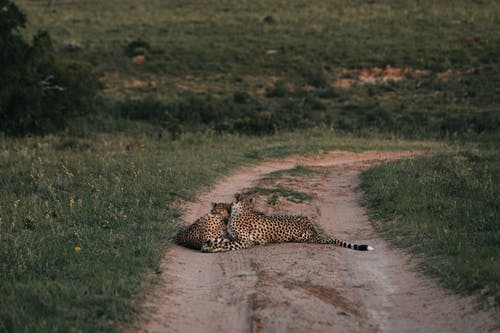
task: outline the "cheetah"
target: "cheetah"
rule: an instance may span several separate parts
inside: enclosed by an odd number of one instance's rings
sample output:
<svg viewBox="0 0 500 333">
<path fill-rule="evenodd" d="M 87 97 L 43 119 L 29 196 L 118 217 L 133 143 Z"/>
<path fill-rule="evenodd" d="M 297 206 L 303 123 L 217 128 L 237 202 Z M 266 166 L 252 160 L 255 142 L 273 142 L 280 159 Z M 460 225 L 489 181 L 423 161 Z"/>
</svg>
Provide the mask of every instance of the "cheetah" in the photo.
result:
<svg viewBox="0 0 500 333">
<path fill-rule="evenodd" d="M 176 240 L 177 244 L 190 248 L 200 250 L 205 242 L 209 239 L 227 237 L 227 223 L 230 212 L 231 204 L 223 203 L 212 203 L 211 211 L 198 219 L 192 224 L 188 226 L 181 227 L 176 236 Z"/>
<path fill-rule="evenodd" d="M 253 209 L 251 199 L 240 194 L 236 194 L 235 199 L 231 206 L 231 214 L 229 218 L 227 229 L 229 237 L 225 238 L 221 237 L 210 239 L 204 243 L 201 249 L 204 252 L 222 252 L 247 248 L 257 245 L 273 243 L 294 242 L 298 242 L 322 244 L 330 244 L 361 251 L 373 250 L 372 246 L 364 245 L 358 245 L 325 236 L 319 234 L 310 218 L 303 216 L 281 215 L 266 215 Z"/>
</svg>

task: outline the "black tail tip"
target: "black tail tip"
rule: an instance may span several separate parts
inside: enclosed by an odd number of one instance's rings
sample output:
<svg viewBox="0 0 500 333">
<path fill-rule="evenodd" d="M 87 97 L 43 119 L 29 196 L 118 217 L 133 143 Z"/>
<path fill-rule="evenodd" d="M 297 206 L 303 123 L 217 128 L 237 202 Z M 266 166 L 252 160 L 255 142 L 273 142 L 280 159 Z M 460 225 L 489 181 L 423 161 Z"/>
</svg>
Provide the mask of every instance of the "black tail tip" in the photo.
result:
<svg viewBox="0 0 500 333">
<path fill-rule="evenodd" d="M 355 250 L 364 251 L 370 251 L 375 249 L 371 246 L 367 245 L 355 245 L 354 248 Z"/>
</svg>

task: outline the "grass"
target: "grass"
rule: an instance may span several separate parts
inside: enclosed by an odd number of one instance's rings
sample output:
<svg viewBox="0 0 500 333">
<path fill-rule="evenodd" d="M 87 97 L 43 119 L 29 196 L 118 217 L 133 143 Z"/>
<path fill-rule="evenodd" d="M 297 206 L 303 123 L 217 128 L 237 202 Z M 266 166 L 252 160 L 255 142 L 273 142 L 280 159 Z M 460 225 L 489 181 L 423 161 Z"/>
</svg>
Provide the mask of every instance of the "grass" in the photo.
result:
<svg viewBox="0 0 500 333">
<path fill-rule="evenodd" d="M 298 203 L 311 200 L 312 196 L 310 194 L 294 190 L 291 189 L 281 184 L 276 184 L 272 187 L 266 186 L 267 182 L 300 177 L 304 177 L 321 174 L 321 172 L 309 168 L 302 165 L 297 165 L 296 167 L 289 169 L 278 170 L 265 175 L 259 182 L 266 187 L 257 186 L 245 192 L 245 194 L 250 195 L 259 194 L 268 197 L 267 202 L 270 205 L 276 205 L 280 197 L 291 202 Z"/>
<path fill-rule="evenodd" d="M 305 78 L 319 71 L 325 65 L 348 67 L 383 66 L 387 64 L 443 70 L 466 63 L 473 67 L 489 62 L 496 62 L 495 52 L 498 36 L 492 28 L 498 16 L 498 3 L 494 1 L 457 1 L 452 4 L 423 1 L 416 3 L 404 3 L 389 0 L 376 2 L 353 0 L 342 2 L 343 6 L 336 2 L 273 1 L 261 0 L 236 4 L 226 0 L 215 3 L 175 1 L 165 2 L 156 0 L 145 3 L 112 0 L 105 2 L 45 2 L 22 0 L 18 2 L 27 13 L 31 23 L 27 30 L 29 34 L 42 27 L 55 36 L 59 42 L 79 46 L 82 56 L 93 54 L 99 61 L 96 66 L 108 70 L 112 68 L 119 71 L 116 75 L 149 73 L 155 75 L 180 76 L 187 73 L 201 76 L 220 85 L 228 83 L 229 76 L 254 76 L 257 71 L 264 75 L 278 75 L 292 71 Z M 134 41 L 147 42 L 150 47 L 146 63 L 132 63 L 126 54 L 127 46 Z M 378 33 L 374 39 L 374 30 Z"/>
<path fill-rule="evenodd" d="M 421 258 L 421 267 L 429 274 L 439 279 L 444 286 L 464 294 L 479 294 L 483 305 L 500 307 L 500 225 L 497 220 L 500 215 L 500 154 L 498 150 L 490 151 L 465 150 L 454 154 L 445 154 L 397 162 L 373 168 L 363 173 L 361 186 L 364 191 L 364 203 L 368 206 L 371 217 L 379 222 L 379 228 L 388 239 L 398 246 L 404 247 Z"/>
<path fill-rule="evenodd" d="M 95 134 L 89 137 L 57 136 L 18 139 L 0 138 L 0 267 L 0 331 L 12 332 L 33 331 L 118 331 L 121 326 L 129 324 L 140 309 L 134 300 L 141 292 L 155 281 L 155 272 L 160 272 L 159 261 L 176 228 L 181 214 L 170 205 L 178 198 L 191 201 L 195 195 L 238 166 L 266 157 L 275 157 L 293 153 L 302 154 L 331 149 L 372 149 L 381 147 L 431 149 L 442 145 L 432 143 L 400 144 L 394 141 L 352 139 L 348 137 L 336 137 L 332 132 L 310 131 L 273 137 L 253 138 L 234 136 L 185 135 L 179 141 L 158 140 L 156 136 L 130 131 L 122 134 Z M 275 147 L 287 147 L 285 151 Z"/>
<path fill-rule="evenodd" d="M 156 124 L 163 122 L 176 133 L 181 129 L 188 131 L 210 128 L 214 130 L 263 134 L 322 125 L 359 136 L 377 132 L 381 135 L 421 139 L 430 137 L 467 140 L 481 138 L 498 140 L 499 115 L 498 106 L 500 35 L 497 30 L 500 7 L 497 1 L 455 1 L 451 3 L 426 0 L 415 3 L 390 0 L 374 1 L 278 1 L 260 0 L 235 4 L 229 1 L 208 2 L 162 1 L 157 0 L 141 3 L 131 1 L 81 2 L 19 0 L 18 4 L 27 12 L 29 23 L 24 33 L 27 38 L 41 28 L 49 31 L 61 56 L 81 59 L 92 63 L 106 87 L 102 94 L 118 115 L 146 120 Z M 404 81 L 353 86 L 345 89 L 334 86 L 336 80 L 359 76 L 342 70 L 382 68 L 387 66 L 429 71 L 425 76 L 406 76 Z M 137 63 L 130 56 L 137 53 L 145 54 L 145 61 Z M 448 76 L 439 75 L 448 70 Z"/>
<path fill-rule="evenodd" d="M 386 165 L 364 174 L 364 187 L 372 216 L 385 219 L 382 229 L 396 243 L 428 256 L 421 265 L 448 286 L 461 292 L 479 291 L 498 304 L 498 228 L 490 216 L 498 216 L 498 154 L 499 130 L 500 36 L 498 32 L 499 2 L 491 0 L 421 1 L 416 2 L 388 0 L 311 1 L 257 0 L 244 2 L 220 1 L 48 1 L 20 0 L 15 3 L 28 14 L 28 26 L 21 32 L 28 40 L 38 30 L 49 30 L 60 56 L 89 62 L 101 78 L 103 110 L 98 116 L 76 120 L 65 135 L 0 139 L 0 331 L 12 332 L 77 331 L 117 331 L 134 320 L 140 307 L 133 301 L 154 281 L 161 255 L 168 246 L 180 214 L 171 205 L 178 198 L 189 200 L 236 167 L 263 159 L 318 152 L 322 150 L 407 149 L 449 153 L 445 155 Z M 359 79 L 361 71 L 387 67 L 428 71 L 424 76 L 406 75 L 402 81 L 337 87 L 338 80 Z M 470 153 L 450 153 L 449 142 L 463 148 Z M 242 136 L 230 133 L 276 134 L 262 137 Z M 140 53 L 146 61 L 133 60 Z"/>
<path fill-rule="evenodd" d="M 300 203 L 306 201 L 310 201 L 312 198 L 312 196 L 304 192 L 296 191 L 282 186 L 278 186 L 273 188 L 268 188 L 256 187 L 249 190 L 245 192 L 245 196 L 246 195 L 260 194 L 266 196 L 270 196 L 267 202 L 271 205 L 275 205 L 280 196 L 287 200 L 296 203 Z"/>
</svg>

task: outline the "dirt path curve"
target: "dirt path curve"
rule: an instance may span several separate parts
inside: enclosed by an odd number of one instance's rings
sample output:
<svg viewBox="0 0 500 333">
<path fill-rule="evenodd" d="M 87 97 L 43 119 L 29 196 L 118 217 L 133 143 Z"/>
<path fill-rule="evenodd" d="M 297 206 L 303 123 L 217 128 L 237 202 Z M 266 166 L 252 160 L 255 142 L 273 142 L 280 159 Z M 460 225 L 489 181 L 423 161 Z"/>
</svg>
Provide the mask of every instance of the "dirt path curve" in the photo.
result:
<svg viewBox="0 0 500 333">
<path fill-rule="evenodd" d="M 273 171 L 293 168 L 297 165 L 304 165 L 326 171 L 319 175 L 305 177 L 299 182 L 286 184 L 313 195 L 313 200 L 307 204 L 291 204 L 280 200 L 274 208 L 262 203 L 259 208 L 267 213 L 274 212 L 309 215 L 329 234 L 339 238 L 375 246 L 375 251 L 361 252 L 340 248 L 310 244 L 281 244 L 255 247 L 247 250 L 213 254 L 206 254 L 175 246 L 168 251 L 163 262 L 164 282 L 148 299 L 151 310 L 140 332 L 423 332 L 475 332 L 492 331 L 495 324 L 492 314 L 474 312 L 471 300 L 451 295 L 437 287 L 435 283 L 415 272 L 409 258 L 397 250 L 390 247 L 376 234 L 363 209 L 358 204 L 359 194 L 355 192 L 360 170 L 383 161 L 414 156 L 412 152 L 333 152 L 315 157 L 296 157 L 266 162 L 254 167 L 242 169 L 219 183 L 208 193 L 201 196 L 197 202 L 188 205 L 185 216 L 185 224 L 190 223 L 208 211 L 211 202 L 230 202 L 236 192 L 256 185 L 263 176 Z"/>
</svg>

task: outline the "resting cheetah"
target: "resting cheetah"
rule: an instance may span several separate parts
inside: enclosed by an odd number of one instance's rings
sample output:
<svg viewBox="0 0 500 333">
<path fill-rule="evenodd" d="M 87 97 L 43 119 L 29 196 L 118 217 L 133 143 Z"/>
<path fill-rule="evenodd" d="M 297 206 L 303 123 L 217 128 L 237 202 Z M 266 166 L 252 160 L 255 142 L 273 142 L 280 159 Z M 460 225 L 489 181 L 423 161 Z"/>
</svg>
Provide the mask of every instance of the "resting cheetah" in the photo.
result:
<svg viewBox="0 0 500 333">
<path fill-rule="evenodd" d="M 330 244 L 362 251 L 373 250 L 372 246 L 353 244 L 328 237 L 320 235 L 309 218 L 302 216 L 278 215 L 265 215 L 254 210 L 250 199 L 240 194 L 235 194 L 235 200 L 231 207 L 231 213 L 228 224 L 227 230 L 229 235 L 232 239 L 219 237 L 208 240 L 202 247 L 202 252 L 219 252 L 242 249 L 262 244 L 284 242 L 304 242 L 322 244 Z"/>
<path fill-rule="evenodd" d="M 227 221 L 229 216 L 231 204 L 221 203 L 212 203 L 212 207 L 211 211 L 198 219 L 192 224 L 181 228 L 176 235 L 177 244 L 194 249 L 200 250 L 206 241 L 212 238 L 216 238 L 227 237 Z"/>
</svg>

